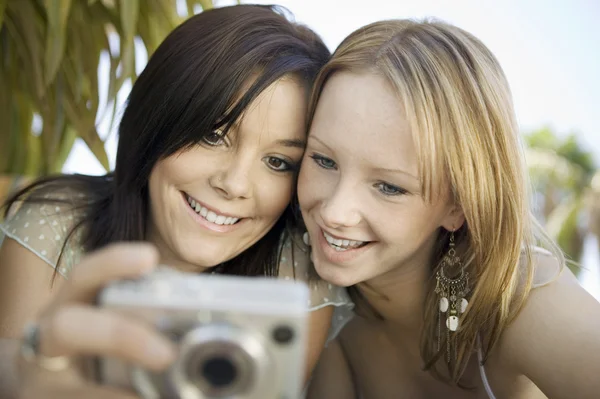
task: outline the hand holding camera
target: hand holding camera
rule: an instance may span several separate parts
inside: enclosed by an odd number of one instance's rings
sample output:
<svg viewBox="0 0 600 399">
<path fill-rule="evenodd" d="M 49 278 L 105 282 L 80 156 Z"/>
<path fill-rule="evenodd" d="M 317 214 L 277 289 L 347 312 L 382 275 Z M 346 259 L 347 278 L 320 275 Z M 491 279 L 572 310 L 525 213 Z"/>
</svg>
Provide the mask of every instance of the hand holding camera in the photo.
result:
<svg viewBox="0 0 600 399">
<path fill-rule="evenodd" d="M 297 398 L 301 391 L 303 378 L 308 292 L 306 285 L 272 278 L 244 277 L 182 273 L 166 267 L 162 267 L 140 279 L 113 282 L 102 291 L 99 297 L 99 305 L 129 317 L 139 319 L 156 328 L 169 338 L 178 349 L 178 355 L 174 363 L 162 373 L 154 373 L 125 363 L 118 359 L 101 359 L 100 378 L 104 383 L 125 388 L 133 388 L 144 398 L 174 398 L 189 399 L 222 398 L 259 399 L 276 398 Z"/>
<path fill-rule="evenodd" d="M 116 244 L 89 255 L 82 261 L 55 300 L 41 315 L 25 339 L 19 361 L 21 398 L 104 398 L 129 399 L 138 397 L 177 398 L 295 398 L 301 393 L 305 329 L 307 289 L 305 285 L 273 279 L 238 278 L 212 275 L 201 276 L 156 269 L 158 255 L 151 246 L 143 244 Z M 100 307 L 94 306 L 97 299 Z"/>
</svg>

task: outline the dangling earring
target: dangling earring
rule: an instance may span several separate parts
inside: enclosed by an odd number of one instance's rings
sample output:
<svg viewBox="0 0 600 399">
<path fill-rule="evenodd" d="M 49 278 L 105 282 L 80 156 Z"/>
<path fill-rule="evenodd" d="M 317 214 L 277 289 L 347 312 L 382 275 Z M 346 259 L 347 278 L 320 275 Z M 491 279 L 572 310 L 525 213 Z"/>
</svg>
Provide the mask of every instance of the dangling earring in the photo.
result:
<svg viewBox="0 0 600 399">
<path fill-rule="evenodd" d="M 447 361 L 450 362 L 450 334 L 454 332 L 458 329 L 460 321 L 460 315 L 466 311 L 468 305 L 468 301 L 465 297 L 469 291 L 469 273 L 465 271 L 460 258 L 456 255 L 455 244 L 455 236 L 453 231 L 450 236 L 449 249 L 447 253 L 442 259 L 441 264 L 436 274 L 436 285 L 435 292 L 440 297 L 438 307 L 439 307 L 438 332 L 438 352 L 441 348 L 441 326 L 444 313 L 447 316 L 445 321 L 447 340 Z M 460 267 L 460 274 L 455 278 L 449 278 L 444 271 L 444 267 L 454 269 L 456 266 Z"/>
</svg>

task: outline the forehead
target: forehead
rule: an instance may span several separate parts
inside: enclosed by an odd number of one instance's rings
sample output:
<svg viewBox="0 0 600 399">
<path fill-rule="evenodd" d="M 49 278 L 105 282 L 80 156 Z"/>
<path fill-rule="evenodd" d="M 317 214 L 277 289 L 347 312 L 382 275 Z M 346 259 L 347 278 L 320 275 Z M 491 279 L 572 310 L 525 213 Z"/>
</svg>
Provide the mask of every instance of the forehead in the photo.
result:
<svg viewBox="0 0 600 399">
<path fill-rule="evenodd" d="M 307 92 L 305 88 L 298 80 L 291 77 L 285 77 L 276 81 L 259 94 L 243 113 L 235 131 L 241 131 L 244 136 L 248 135 L 252 136 L 261 135 L 261 139 L 275 140 L 288 139 L 303 139 L 306 135 Z"/>
<path fill-rule="evenodd" d="M 336 72 L 330 77 L 321 93 L 311 128 L 311 134 L 323 141 L 330 146 L 334 146 L 336 151 L 345 151 L 362 160 L 376 167 L 395 169 L 399 168 L 416 175 L 417 167 L 417 158 L 409 124 L 405 116 L 401 102 L 386 79 L 374 73 Z"/>
</svg>

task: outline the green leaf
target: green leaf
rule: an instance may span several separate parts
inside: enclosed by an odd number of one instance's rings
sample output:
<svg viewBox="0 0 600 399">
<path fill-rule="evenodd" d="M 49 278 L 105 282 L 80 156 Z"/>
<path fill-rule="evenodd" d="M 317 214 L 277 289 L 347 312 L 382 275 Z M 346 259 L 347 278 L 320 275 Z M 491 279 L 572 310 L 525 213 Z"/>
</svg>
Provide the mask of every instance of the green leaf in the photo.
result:
<svg viewBox="0 0 600 399">
<path fill-rule="evenodd" d="M 214 8 L 214 5 L 212 0 L 199 0 L 199 2 L 201 5 L 203 10 L 206 10 Z"/>
<path fill-rule="evenodd" d="M 104 146 L 104 142 L 101 140 L 99 134 L 95 128 L 86 134 L 82 134 L 81 137 L 94 155 L 107 172 L 110 170 L 109 160 Z"/>
<path fill-rule="evenodd" d="M 105 7 L 110 8 L 114 8 L 115 6 L 115 0 L 101 0 L 102 3 Z"/>
<path fill-rule="evenodd" d="M 48 139 L 46 167 L 49 171 L 55 163 L 56 156 L 59 151 L 63 133 L 65 131 L 66 119 L 62 105 L 64 102 L 63 98 L 66 94 L 65 91 L 65 79 L 72 78 L 60 73 L 58 75 L 52 91 L 53 98 L 51 102 L 52 106 L 51 110 L 52 116 L 52 134 Z"/>
<path fill-rule="evenodd" d="M 104 168 L 108 171 L 109 169 L 109 163 L 107 154 L 105 149 L 104 144 L 99 135 L 94 124 L 94 116 L 82 106 L 74 103 L 68 98 L 66 98 L 64 104 L 65 111 L 68 117 L 73 123 L 73 125 L 79 135 Z"/>
<path fill-rule="evenodd" d="M 5 12 L 7 6 L 8 0 L 0 0 L 0 29 L 2 28 Z"/>
<path fill-rule="evenodd" d="M 140 9 L 139 0 L 120 0 L 120 15 L 122 31 L 121 34 L 121 62 L 122 70 L 121 81 L 124 81 L 128 78 L 132 77 L 135 73 L 135 52 L 134 39 L 138 22 L 139 11 Z"/>
<path fill-rule="evenodd" d="M 0 130 L 0 172 L 45 173 L 60 171 L 76 137 L 81 137 L 106 169 L 109 165 L 103 142 L 96 129 L 95 120 L 101 120 L 101 111 L 111 112 L 111 124 L 118 118 L 116 97 L 124 82 L 136 79 L 134 39 L 140 37 L 150 56 L 169 33 L 181 22 L 182 18 L 177 12 L 177 0 L 0 0 L 0 120 L 5 121 Z M 108 94 L 104 104 L 100 103 L 98 73 L 99 58 L 105 51 L 111 55 L 108 82 Z M 116 33 L 123 42 L 118 54 L 110 54 L 109 34 Z M 41 136 L 31 135 L 31 117 L 36 113 L 43 121 Z M 186 0 L 188 11 L 200 3 L 204 9 L 213 8 L 213 1 Z"/>
<path fill-rule="evenodd" d="M 23 79 L 24 88 L 28 88 L 33 97 L 39 100 L 44 96 L 45 90 L 44 80 L 42 66 L 43 40 L 42 36 L 44 31 L 43 20 L 31 3 L 27 1 L 10 2 L 14 8 L 11 14 L 11 18 L 5 19 L 5 25 L 11 37 L 16 43 L 16 48 L 19 58 L 19 65 L 13 66 L 15 75 Z M 21 70 L 26 69 L 25 73 Z"/>
<path fill-rule="evenodd" d="M 197 4 L 196 0 L 186 0 L 187 12 L 188 17 L 193 16 L 194 14 L 194 6 Z"/>
<path fill-rule="evenodd" d="M 50 165 L 50 173 L 60 173 L 64 164 L 66 161 L 71 151 L 75 141 L 77 137 L 76 131 L 73 129 L 67 126 L 62 136 L 62 141 L 60 144 L 60 150 L 57 155 L 54 161 L 54 164 Z"/>
<path fill-rule="evenodd" d="M 12 114 L 11 118 L 15 128 L 12 135 L 13 142 L 12 144 L 14 153 L 13 153 L 11 169 L 12 173 L 20 174 L 24 174 L 26 169 L 26 164 L 28 152 L 29 136 L 31 136 L 31 126 L 33 115 L 31 108 L 26 98 L 21 94 L 17 94 L 13 96 L 13 100 L 11 104 Z"/>
<path fill-rule="evenodd" d="M 549 216 L 546 225 L 547 230 L 549 234 L 558 244 L 565 253 L 572 259 L 576 261 L 580 260 L 582 254 L 583 244 L 583 233 L 579 221 L 579 217 L 583 209 L 584 202 L 579 196 L 574 198 L 566 198 Z"/>
<path fill-rule="evenodd" d="M 27 160 L 25 168 L 23 174 L 27 176 L 37 176 L 44 172 L 42 158 L 43 160 L 41 137 L 30 133 L 27 137 L 28 144 L 27 145 Z"/>
<path fill-rule="evenodd" d="M 44 70 L 45 68 L 45 84 L 49 85 L 55 77 L 65 52 L 65 43 L 66 39 L 65 35 L 69 13 L 71 8 L 71 0 L 44 0 L 44 6 L 46 11 L 47 25 Z"/>
</svg>

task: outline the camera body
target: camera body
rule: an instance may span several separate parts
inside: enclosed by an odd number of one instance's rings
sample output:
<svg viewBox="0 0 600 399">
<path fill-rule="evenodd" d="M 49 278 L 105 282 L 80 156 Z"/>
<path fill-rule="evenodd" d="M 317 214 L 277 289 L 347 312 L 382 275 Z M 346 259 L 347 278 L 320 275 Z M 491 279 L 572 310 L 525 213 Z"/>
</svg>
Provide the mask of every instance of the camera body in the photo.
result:
<svg viewBox="0 0 600 399">
<path fill-rule="evenodd" d="M 156 271 L 139 279 L 117 281 L 104 288 L 98 298 L 98 305 L 142 320 L 154 326 L 173 341 L 179 348 L 177 360 L 168 370 L 160 374 L 141 369 L 112 358 L 99 359 L 99 378 L 102 384 L 134 389 L 143 398 L 207 399 L 212 398 L 251 399 L 294 399 L 300 397 L 303 387 L 309 294 L 307 284 L 264 277 L 239 277 L 210 274 L 189 274 L 162 267 Z"/>
</svg>

